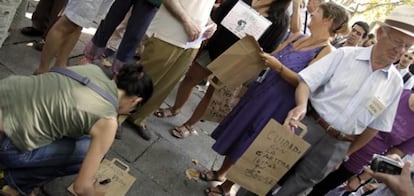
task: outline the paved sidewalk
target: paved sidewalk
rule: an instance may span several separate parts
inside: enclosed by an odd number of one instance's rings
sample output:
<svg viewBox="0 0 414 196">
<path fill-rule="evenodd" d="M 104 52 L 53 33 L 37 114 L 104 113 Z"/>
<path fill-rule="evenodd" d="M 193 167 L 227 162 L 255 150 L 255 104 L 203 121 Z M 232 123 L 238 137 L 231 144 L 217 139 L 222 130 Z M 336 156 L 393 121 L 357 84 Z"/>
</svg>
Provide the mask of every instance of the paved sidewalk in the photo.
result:
<svg viewBox="0 0 414 196">
<path fill-rule="evenodd" d="M 143 140 L 132 128 L 124 126 L 123 140 L 116 140 L 108 153 L 107 158 L 117 158 L 128 164 L 131 169 L 130 173 L 136 177 L 136 181 L 129 191 L 127 195 L 152 195 L 156 196 L 160 195 L 203 195 L 203 190 L 211 184 L 201 181 L 188 180 L 185 174 L 186 168 L 195 168 L 202 169 L 211 168 L 214 162 L 217 168 L 221 163 L 221 157 L 217 160 L 217 155 L 211 148 L 213 141 L 209 135 L 217 124 L 206 122 L 199 122 L 195 127 L 198 131 L 198 135 L 182 140 L 176 139 L 170 135 L 169 130 L 187 120 L 203 94 L 196 89 L 188 104 L 183 108 L 183 112 L 174 118 L 159 119 L 153 116 L 149 117 L 147 123 L 148 128 L 155 133 L 154 138 L 150 141 Z M 4 45 L 0 50 L 0 79 L 12 74 L 31 75 L 39 62 L 40 52 L 34 50 L 31 46 L 34 40 L 38 40 L 41 38 L 25 37 L 17 30 L 13 30 L 10 37 L 6 41 Z M 75 176 L 70 176 L 57 179 L 51 182 L 44 187 L 46 195 L 58 196 L 71 195 L 65 190 L 73 180 Z M 74 65 L 79 59 L 86 42 L 92 37 L 84 32 L 71 54 L 70 65 Z M 163 107 L 172 106 L 175 96 L 175 90 L 165 101 Z M 22 27 L 30 25 L 30 20 L 28 19 L 21 24 Z M 192 160 L 197 160 L 199 164 L 193 165 Z"/>
</svg>

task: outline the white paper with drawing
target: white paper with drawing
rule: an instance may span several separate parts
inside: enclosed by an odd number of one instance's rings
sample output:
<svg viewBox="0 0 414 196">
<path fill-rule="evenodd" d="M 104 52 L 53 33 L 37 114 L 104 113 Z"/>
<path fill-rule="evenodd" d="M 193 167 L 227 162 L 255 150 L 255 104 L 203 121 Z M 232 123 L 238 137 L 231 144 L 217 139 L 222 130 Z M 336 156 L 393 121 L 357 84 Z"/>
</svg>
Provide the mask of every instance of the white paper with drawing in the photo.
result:
<svg viewBox="0 0 414 196">
<path fill-rule="evenodd" d="M 243 38 L 247 34 L 252 35 L 257 41 L 261 36 L 272 23 L 269 20 L 262 16 L 251 7 L 242 1 L 239 1 L 230 11 L 221 22 L 222 25 L 234 34 L 240 38 Z"/>
</svg>

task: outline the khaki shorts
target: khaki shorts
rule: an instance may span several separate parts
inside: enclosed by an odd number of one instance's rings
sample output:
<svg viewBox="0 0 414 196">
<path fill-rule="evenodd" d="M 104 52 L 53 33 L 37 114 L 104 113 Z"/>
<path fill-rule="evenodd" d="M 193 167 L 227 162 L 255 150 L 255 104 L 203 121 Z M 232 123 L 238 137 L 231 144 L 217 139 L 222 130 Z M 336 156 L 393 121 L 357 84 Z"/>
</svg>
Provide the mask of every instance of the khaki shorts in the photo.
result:
<svg viewBox="0 0 414 196">
<path fill-rule="evenodd" d="M 207 65 L 208 65 L 212 62 L 212 58 L 211 60 L 208 50 L 203 49 L 195 60 L 195 62 L 196 62 L 202 67 L 208 70 Z"/>
</svg>

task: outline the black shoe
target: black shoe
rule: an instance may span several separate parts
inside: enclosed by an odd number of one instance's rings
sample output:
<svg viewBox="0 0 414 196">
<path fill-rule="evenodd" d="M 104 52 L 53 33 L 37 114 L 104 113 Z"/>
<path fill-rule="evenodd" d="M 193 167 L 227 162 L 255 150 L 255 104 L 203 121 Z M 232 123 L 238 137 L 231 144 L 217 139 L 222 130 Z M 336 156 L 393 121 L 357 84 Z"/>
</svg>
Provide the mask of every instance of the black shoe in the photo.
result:
<svg viewBox="0 0 414 196">
<path fill-rule="evenodd" d="M 127 120 L 126 121 L 130 126 L 131 124 L 131 127 L 137 131 L 137 132 L 143 139 L 148 141 L 149 140 L 153 137 L 152 136 L 151 130 L 150 132 L 145 126 L 137 125 L 134 123 Z"/>
<path fill-rule="evenodd" d="M 25 27 L 21 29 L 21 33 L 24 35 L 29 36 L 41 36 L 45 33 L 44 32 L 35 28 L 30 26 L 31 27 Z"/>
</svg>

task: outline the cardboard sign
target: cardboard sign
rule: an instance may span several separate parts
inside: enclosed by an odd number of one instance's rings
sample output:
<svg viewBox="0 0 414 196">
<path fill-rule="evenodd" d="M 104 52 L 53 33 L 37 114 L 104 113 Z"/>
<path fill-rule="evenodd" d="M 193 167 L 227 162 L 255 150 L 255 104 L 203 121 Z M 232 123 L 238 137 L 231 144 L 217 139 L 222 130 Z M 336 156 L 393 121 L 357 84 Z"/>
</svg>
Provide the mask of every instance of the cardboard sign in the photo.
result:
<svg viewBox="0 0 414 196">
<path fill-rule="evenodd" d="M 112 180 L 108 185 L 108 189 L 106 193 L 107 196 L 122 196 L 126 194 L 133 184 L 135 182 L 136 178 L 128 173 L 130 169 L 128 168 L 130 167 L 118 159 L 114 159 L 110 161 L 106 159 L 104 159 L 101 164 L 96 175 L 96 178 L 98 182 L 108 179 Z M 73 183 L 66 189 L 74 195 L 76 195 L 73 189 Z"/>
<path fill-rule="evenodd" d="M 230 180 L 238 184 L 244 188 L 259 195 L 265 195 L 280 179 L 303 155 L 310 146 L 307 142 L 302 139 L 307 130 L 305 126 L 298 121 L 298 126 L 303 129 L 299 137 L 273 119 L 271 119 L 264 128 L 255 140 L 241 157 L 230 169 L 227 176 Z"/>
<path fill-rule="evenodd" d="M 265 64 L 263 60 L 260 56 L 260 54 L 262 51 L 259 45 L 255 39 L 251 36 L 247 35 L 242 39 L 238 41 L 213 61 L 207 66 L 214 76 L 219 79 L 219 81 L 227 86 L 233 87 L 237 87 L 250 80 L 255 76 L 256 76 L 265 68 Z"/>
<path fill-rule="evenodd" d="M 235 35 L 240 38 L 242 38 L 248 34 L 253 36 L 257 41 L 261 36 L 272 23 L 272 22 L 262 16 L 256 11 L 251 7 L 242 1 L 238 1 L 235 5 L 230 11 L 224 18 L 221 23 L 221 24 Z"/>
<path fill-rule="evenodd" d="M 244 94 L 246 92 L 247 88 L 242 85 L 238 87 L 229 87 L 225 86 L 221 88 L 215 90 L 206 110 L 202 118 L 204 120 L 206 120 L 220 123 L 224 118 L 236 105 Z"/>
</svg>

